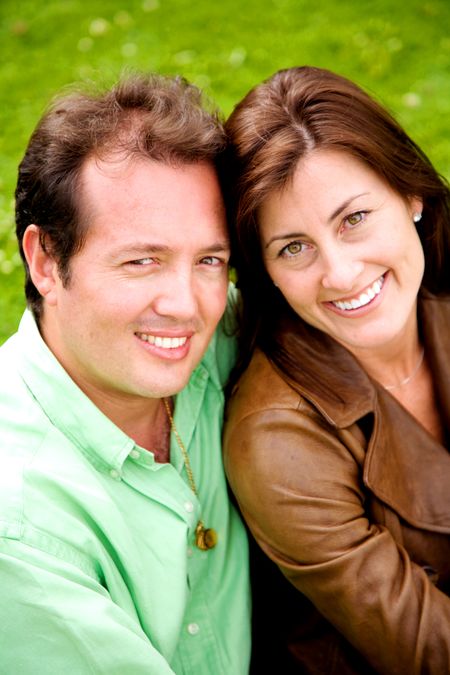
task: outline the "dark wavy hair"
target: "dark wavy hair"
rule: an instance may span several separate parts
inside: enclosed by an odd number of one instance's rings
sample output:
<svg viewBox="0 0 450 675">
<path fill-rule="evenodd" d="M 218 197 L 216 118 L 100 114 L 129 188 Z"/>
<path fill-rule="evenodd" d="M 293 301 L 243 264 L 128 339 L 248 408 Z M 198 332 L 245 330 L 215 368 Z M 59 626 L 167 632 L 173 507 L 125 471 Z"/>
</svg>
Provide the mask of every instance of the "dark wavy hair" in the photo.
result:
<svg viewBox="0 0 450 675">
<path fill-rule="evenodd" d="M 117 155 L 124 158 L 136 156 L 174 164 L 208 161 L 214 163 L 226 144 L 222 123 L 216 110 L 206 106 L 200 90 L 179 77 L 171 78 L 153 74 L 129 74 L 121 79 L 112 89 L 103 92 L 73 91 L 57 98 L 40 120 L 30 140 L 19 169 L 16 193 L 16 232 L 26 273 L 25 290 L 28 303 L 38 320 L 42 311 L 42 298 L 32 281 L 23 252 L 22 241 L 25 230 L 31 223 L 39 226 L 42 245 L 50 250 L 58 264 L 59 273 L 64 284 L 70 282 L 70 259 L 83 245 L 86 233 L 80 209 L 79 186 L 81 168 L 87 159 L 93 156 L 104 158 Z"/>
<path fill-rule="evenodd" d="M 252 89 L 235 108 L 225 125 L 228 141 L 222 169 L 223 182 L 228 204 L 232 246 L 232 264 L 236 270 L 242 298 L 241 327 L 241 358 L 239 373 L 244 369 L 255 346 L 259 346 L 285 373 L 293 364 L 287 362 L 279 338 L 287 318 L 296 325 L 295 332 L 308 331 L 312 340 L 314 331 L 302 324 L 271 281 L 264 267 L 258 224 L 258 208 L 269 194 L 284 187 L 293 175 L 299 160 L 315 149 L 333 149 L 346 152 L 368 165 L 402 197 L 420 197 L 423 202 L 422 220 L 417 227 L 424 251 L 426 264 L 422 287 L 437 294 L 450 292 L 448 256 L 450 249 L 450 194 L 448 184 L 435 170 L 425 155 L 387 111 L 356 84 L 330 71 L 314 67 L 304 66 L 279 71 L 266 81 Z M 317 384 L 312 376 L 310 384 L 317 391 Z"/>
</svg>

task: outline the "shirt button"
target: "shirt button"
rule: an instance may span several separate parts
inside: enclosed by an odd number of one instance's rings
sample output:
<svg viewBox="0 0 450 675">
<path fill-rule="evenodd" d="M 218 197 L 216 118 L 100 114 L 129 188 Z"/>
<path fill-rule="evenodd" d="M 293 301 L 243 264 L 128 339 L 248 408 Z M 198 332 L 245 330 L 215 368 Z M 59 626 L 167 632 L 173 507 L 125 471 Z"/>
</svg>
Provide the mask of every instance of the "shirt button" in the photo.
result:
<svg viewBox="0 0 450 675">
<path fill-rule="evenodd" d="M 187 629 L 190 635 L 196 635 L 199 631 L 200 630 L 198 624 L 196 623 L 190 623 L 189 625 L 188 623 Z"/>
<path fill-rule="evenodd" d="M 187 549 L 187 555 L 189 558 L 193 556 L 193 549 L 189 547 Z"/>
<path fill-rule="evenodd" d="M 134 449 L 129 453 L 129 456 L 133 459 L 137 459 L 140 457 L 140 453 L 138 450 Z"/>
<path fill-rule="evenodd" d="M 186 501 L 184 504 L 184 506 L 185 510 L 189 513 L 193 512 L 194 508 L 194 504 L 190 501 Z"/>
<path fill-rule="evenodd" d="M 111 469 L 109 473 L 112 478 L 116 480 L 120 480 L 120 473 L 115 469 Z"/>
</svg>

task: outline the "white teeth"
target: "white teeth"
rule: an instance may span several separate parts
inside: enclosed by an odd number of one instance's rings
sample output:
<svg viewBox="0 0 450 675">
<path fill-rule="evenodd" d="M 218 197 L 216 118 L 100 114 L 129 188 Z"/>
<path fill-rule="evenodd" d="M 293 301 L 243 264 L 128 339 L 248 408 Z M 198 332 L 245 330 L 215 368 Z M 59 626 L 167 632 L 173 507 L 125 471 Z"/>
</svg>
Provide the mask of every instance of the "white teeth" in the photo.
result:
<svg viewBox="0 0 450 675">
<path fill-rule="evenodd" d="M 166 337 L 156 336 L 149 334 L 141 333 L 137 334 L 140 339 L 158 347 L 165 349 L 172 349 L 180 347 L 184 345 L 187 341 L 187 337 Z"/>
<path fill-rule="evenodd" d="M 363 305 L 365 305 L 369 303 L 370 302 L 370 298 L 368 294 L 367 293 L 363 293 L 360 297 L 360 303 Z"/>
<path fill-rule="evenodd" d="M 334 301 L 333 304 L 338 308 L 342 310 L 349 310 L 358 308 L 366 305 L 377 296 L 380 292 L 384 282 L 384 277 L 379 277 L 381 278 L 374 282 L 370 288 L 369 288 L 358 297 L 350 300 L 340 301 Z"/>
</svg>

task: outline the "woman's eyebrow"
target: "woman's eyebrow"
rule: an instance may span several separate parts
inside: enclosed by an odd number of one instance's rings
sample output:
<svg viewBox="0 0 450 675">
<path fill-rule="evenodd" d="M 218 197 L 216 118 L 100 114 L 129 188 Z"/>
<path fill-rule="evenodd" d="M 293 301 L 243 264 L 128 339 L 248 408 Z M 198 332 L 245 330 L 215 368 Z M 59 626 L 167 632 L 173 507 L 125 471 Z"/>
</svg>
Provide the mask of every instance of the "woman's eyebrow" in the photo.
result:
<svg viewBox="0 0 450 675">
<path fill-rule="evenodd" d="M 364 192 L 352 196 L 346 200 L 334 211 L 333 212 L 328 219 L 328 223 L 330 223 L 348 207 L 351 203 L 351 202 L 359 197 L 369 194 L 368 192 Z"/>
<path fill-rule="evenodd" d="M 270 245 L 276 241 L 289 239 L 300 238 L 304 237 L 307 235 L 304 233 L 298 232 L 294 232 L 292 233 L 288 233 L 274 236 L 265 244 L 264 248 L 267 249 Z"/>
</svg>

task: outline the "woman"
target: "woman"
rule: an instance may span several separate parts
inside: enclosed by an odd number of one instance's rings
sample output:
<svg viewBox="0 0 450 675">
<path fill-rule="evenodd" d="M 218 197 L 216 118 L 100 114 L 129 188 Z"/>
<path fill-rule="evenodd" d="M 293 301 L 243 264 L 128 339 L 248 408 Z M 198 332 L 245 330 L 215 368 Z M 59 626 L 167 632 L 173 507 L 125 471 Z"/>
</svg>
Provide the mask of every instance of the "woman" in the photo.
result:
<svg viewBox="0 0 450 675">
<path fill-rule="evenodd" d="M 382 107 L 350 81 L 323 69 L 304 67 L 282 71 L 248 93 L 227 122 L 230 147 L 225 170 L 229 188 L 236 268 L 242 295 L 242 358 L 239 381 L 230 404 L 225 439 L 225 460 L 230 483 L 250 529 L 262 550 L 276 563 L 295 589 L 288 594 L 294 609 L 289 626 L 282 606 L 263 616 L 264 596 L 256 596 L 258 618 L 269 627 L 263 645 L 256 640 L 255 649 L 271 651 L 270 630 L 283 621 L 293 672 L 322 673 L 442 674 L 450 672 L 450 292 L 449 271 L 450 230 L 449 189 L 417 146 Z"/>
</svg>

